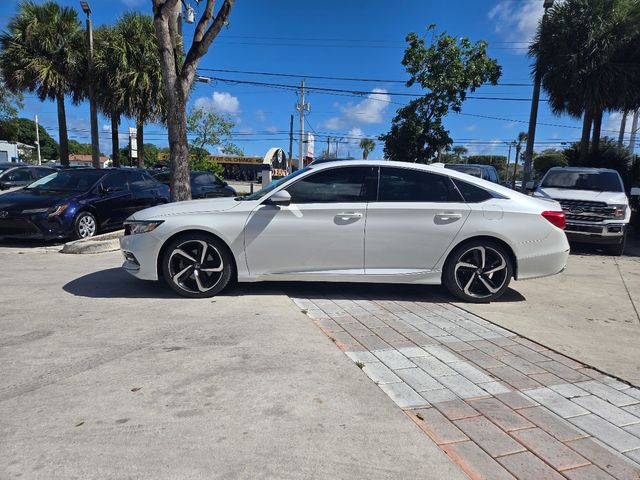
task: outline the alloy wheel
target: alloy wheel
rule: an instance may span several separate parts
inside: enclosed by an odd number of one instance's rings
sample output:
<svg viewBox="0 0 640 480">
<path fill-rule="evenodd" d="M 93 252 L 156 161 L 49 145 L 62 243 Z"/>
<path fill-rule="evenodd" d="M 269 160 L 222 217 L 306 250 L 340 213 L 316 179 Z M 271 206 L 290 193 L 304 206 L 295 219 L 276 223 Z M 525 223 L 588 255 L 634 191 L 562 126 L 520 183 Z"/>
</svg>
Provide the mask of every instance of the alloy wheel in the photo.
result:
<svg viewBox="0 0 640 480">
<path fill-rule="evenodd" d="M 84 215 L 79 219 L 78 224 L 78 233 L 81 238 L 86 238 L 94 236 L 96 232 L 96 223 L 95 218 L 91 215 Z"/>
<path fill-rule="evenodd" d="M 464 251 L 458 258 L 454 270 L 454 276 L 457 286 L 467 295 L 479 299 L 488 298 L 500 290 L 509 279 L 509 272 L 506 260 L 502 254 L 493 248 L 485 246 L 474 246 Z"/>
<path fill-rule="evenodd" d="M 212 244 L 203 240 L 188 240 L 179 244 L 171 253 L 168 260 L 168 269 L 171 280 L 180 289 L 190 293 L 196 294 L 208 292 L 218 285 L 223 276 L 224 264 L 220 251 Z"/>
</svg>

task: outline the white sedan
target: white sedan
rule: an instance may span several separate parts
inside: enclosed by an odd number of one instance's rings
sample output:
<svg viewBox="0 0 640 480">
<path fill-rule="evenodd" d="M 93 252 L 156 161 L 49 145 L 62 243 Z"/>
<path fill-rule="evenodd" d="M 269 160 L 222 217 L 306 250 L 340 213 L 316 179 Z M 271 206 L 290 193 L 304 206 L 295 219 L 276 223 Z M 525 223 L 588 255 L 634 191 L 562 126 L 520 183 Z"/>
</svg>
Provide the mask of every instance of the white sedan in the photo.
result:
<svg viewBox="0 0 640 480">
<path fill-rule="evenodd" d="M 247 197 L 211 199 L 166 204 L 137 212 L 125 222 L 125 235 L 121 240 L 125 269 L 139 279 L 164 281 L 177 292 L 188 297 L 209 297 L 218 293 L 233 279 L 243 282 L 266 281 L 313 281 L 444 284 L 451 293 L 466 301 L 485 302 L 497 299 L 507 288 L 511 279 L 526 279 L 557 274 L 564 269 L 570 249 L 564 232 L 565 218 L 558 203 L 529 197 L 492 183 L 442 167 L 398 162 L 358 160 L 312 164 Z"/>
</svg>

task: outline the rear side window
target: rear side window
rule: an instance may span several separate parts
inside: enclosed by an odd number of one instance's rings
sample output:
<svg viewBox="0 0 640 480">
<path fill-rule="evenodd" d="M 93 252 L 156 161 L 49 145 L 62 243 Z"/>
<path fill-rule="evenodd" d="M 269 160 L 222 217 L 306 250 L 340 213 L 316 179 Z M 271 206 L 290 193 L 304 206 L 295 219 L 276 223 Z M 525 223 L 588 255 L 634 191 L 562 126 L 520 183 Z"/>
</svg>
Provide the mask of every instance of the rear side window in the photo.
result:
<svg viewBox="0 0 640 480">
<path fill-rule="evenodd" d="M 468 203 L 480 203 L 495 197 L 491 192 L 490 192 L 482 188 L 467 182 L 465 182 L 455 178 L 452 178 L 452 180 L 464 198 L 464 201 Z"/>
<path fill-rule="evenodd" d="M 411 169 L 382 167 L 380 175 L 378 201 L 385 202 L 461 202 L 462 199 L 447 176 Z"/>
<path fill-rule="evenodd" d="M 375 196 L 375 183 L 377 176 L 374 167 L 339 167 L 318 172 L 310 175 L 298 181 L 285 189 L 291 196 L 291 202 L 296 204 L 307 203 L 330 203 L 365 202 Z"/>
<path fill-rule="evenodd" d="M 199 174 L 195 174 L 192 179 L 192 181 L 194 185 L 207 185 L 211 184 L 211 182 L 209 178 L 209 175 L 205 173 L 201 173 Z"/>
<path fill-rule="evenodd" d="M 139 190 L 147 188 L 151 188 L 155 186 L 156 182 L 148 176 L 140 172 L 130 172 L 129 175 L 129 179 L 131 186 L 132 190 Z"/>
<path fill-rule="evenodd" d="M 56 172 L 52 169 L 46 168 L 36 168 L 34 169 L 35 173 L 35 177 L 38 179 L 42 178 Z"/>
<path fill-rule="evenodd" d="M 7 181 L 19 182 L 32 180 L 31 172 L 27 169 L 23 168 L 24 169 L 17 169 L 10 172 L 6 174 L 5 179 Z"/>
</svg>

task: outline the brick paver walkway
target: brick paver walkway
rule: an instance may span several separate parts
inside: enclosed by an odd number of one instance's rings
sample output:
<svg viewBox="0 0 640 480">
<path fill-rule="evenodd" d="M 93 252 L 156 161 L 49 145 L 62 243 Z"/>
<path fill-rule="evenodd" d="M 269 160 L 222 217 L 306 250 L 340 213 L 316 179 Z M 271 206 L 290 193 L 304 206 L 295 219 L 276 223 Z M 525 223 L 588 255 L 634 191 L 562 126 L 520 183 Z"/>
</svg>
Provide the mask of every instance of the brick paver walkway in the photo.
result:
<svg viewBox="0 0 640 480">
<path fill-rule="evenodd" d="M 305 293 L 291 296 L 297 305 L 472 479 L 500 479 L 640 480 L 640 389 L 632 387 L 449 304 L 391 299 L 377 300 L 375 294 L 367 298 L 352 299 L 330 294 L 317 297 Z"/>
</svg>

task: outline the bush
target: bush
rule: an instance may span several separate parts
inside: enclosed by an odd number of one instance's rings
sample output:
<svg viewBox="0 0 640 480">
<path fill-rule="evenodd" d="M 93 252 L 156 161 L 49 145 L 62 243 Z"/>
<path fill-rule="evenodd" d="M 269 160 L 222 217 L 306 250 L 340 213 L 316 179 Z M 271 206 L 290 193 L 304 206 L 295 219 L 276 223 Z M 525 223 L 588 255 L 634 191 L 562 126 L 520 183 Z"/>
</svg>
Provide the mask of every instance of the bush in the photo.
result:
<svg viewBox="0 0 640 480">
<path fill-rule="evenodd" d="M 570 166 L 580 166 L 602 168 L 607 168 L 617 170 L 620 174 L 628 191 L 634 182 L 634 173 L 631 164 L 630 154 L 627 149 L 618 147 L 617 142 L 605 136 L 600 143 L 600 149 L 598 153 L 591 151 L 584 162 L 581 162 L 579 158 L 579 144 L 575 143 L 563 152 Z"/>
<path fill-rule="evenodd" d="M 466 163 L 471 164 L 476 164 L 491 165 L 495 167 L 501 179 L 507 179 L 507 157 L 498 155 L 473 155 L 466 158 Z"/>
<path fill-rule="evenodd" d="M 541 153 L 534 158 L 534 168 L 540 178 L 552 167 L 560 166 L 560 167 L 568 165 L 568 161 L 563 152 L 554 150 L 550 150 Z"/>
</svg>

